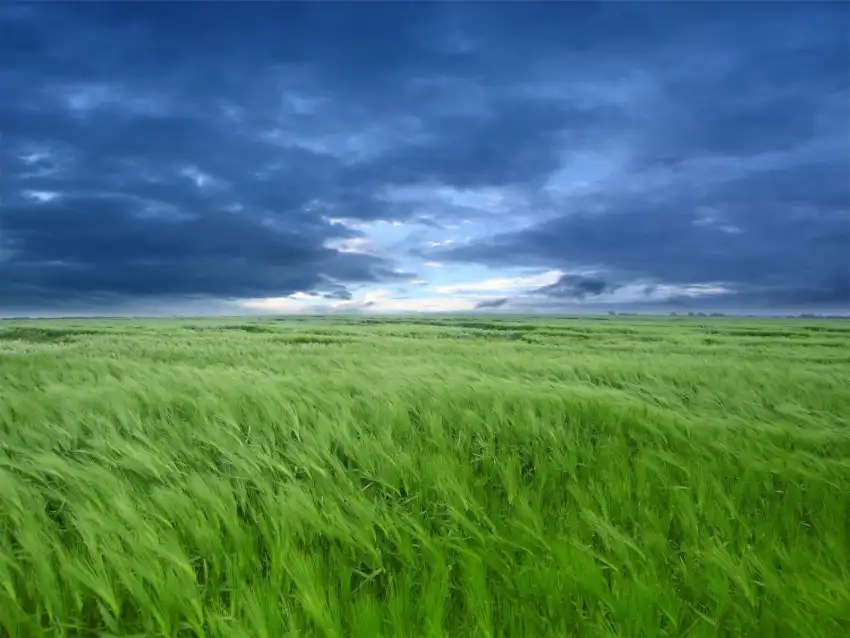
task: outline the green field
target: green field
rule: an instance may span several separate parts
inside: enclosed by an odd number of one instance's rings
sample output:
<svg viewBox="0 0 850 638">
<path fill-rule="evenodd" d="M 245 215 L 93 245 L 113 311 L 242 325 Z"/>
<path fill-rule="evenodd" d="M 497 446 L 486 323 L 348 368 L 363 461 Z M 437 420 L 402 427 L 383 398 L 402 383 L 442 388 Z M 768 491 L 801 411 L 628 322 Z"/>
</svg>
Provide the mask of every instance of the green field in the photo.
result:
<svg viewBox="0 0 850 638">
<path fill-rule="evenodd" d="M 218 636 L 227 637 L 376 636 L 700 636 L 850 636 L 850 321 L 603 318 L 515 319 L 443 318 L 435 319 L 255 319 L 3 321 L 0 332 L 0 636 Z"/>
</svg>

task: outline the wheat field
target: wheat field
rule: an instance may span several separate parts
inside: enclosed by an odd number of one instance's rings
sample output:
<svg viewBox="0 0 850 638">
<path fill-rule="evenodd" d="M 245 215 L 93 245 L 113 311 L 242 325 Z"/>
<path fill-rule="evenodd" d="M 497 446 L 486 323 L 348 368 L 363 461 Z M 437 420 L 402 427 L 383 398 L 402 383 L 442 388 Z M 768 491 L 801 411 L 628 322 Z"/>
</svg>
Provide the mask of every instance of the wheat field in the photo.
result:
<svg viewBox="0 0 850 638">
<path fill-rule="evenodd" d="M 336 637 L 425 636 L 669 636 L 840 637 L 850 632 L 850 321 L 665 318 L 310 318 L 297 319 L 73 320 L 0 321 L 0 636 Z"/>
</svg>

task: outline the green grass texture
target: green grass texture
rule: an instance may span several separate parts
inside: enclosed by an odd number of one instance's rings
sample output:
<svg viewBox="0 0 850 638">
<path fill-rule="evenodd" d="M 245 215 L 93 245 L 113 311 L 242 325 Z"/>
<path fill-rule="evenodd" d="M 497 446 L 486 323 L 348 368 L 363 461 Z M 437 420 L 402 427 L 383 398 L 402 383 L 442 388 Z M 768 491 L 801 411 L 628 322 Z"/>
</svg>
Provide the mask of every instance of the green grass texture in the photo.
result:
<svg viewBox="0 0 850 638">
<path fill-rule="evenodd" d="M 850 635 L 850 322 L 840 320 L 462 317 L 408 318 L 306 317 L 302 318 L 0 321 L 0 636 L 25 638 L 133 636 L 271 638 L 283 637 L 662 636 L 844 637 Z"/>
</svg>

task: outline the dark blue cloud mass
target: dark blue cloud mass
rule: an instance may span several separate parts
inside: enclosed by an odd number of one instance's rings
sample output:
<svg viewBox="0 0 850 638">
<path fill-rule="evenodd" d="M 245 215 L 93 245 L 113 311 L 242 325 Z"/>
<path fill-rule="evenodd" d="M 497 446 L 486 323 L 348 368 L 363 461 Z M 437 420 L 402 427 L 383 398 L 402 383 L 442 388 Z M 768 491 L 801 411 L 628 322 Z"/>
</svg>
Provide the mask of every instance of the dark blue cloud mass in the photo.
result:
<svg viewBox="0 0 850 638">
<path fill-rule="evenodd" d="M 850 3 L 153 3 L 12 3 L 0 7 L 0 314 L 149 306 L 185 308 L 185 304 L 272 298 L 398 310 L 412 293 L 436 297 L 420 307 L 441 309 L 438 290 L 490 290 L 495 296 L 468 299 L 469 309 L 562 309 L 581 302 L 674 305 L 690 300 L 729 309 L 850 308 Z M 534 272 L 555 272 L 554 283 L 501 292 L 493 282 Z M 483 267 L 490 275 L 485 283 L 469 281 Z"/>
</svg>

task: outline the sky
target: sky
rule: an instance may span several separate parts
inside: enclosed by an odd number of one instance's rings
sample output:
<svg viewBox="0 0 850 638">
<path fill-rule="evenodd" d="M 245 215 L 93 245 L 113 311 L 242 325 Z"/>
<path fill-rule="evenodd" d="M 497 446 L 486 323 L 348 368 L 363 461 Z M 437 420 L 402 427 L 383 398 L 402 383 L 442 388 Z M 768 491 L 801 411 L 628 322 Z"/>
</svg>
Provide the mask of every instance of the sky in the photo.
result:
<svg viewBox="0 0 850 638">
<path fill-rule="evenodd" d="M 850 310 L 850 3 L 786 2 L 555 3 L 461 2 L 231 3 L 91 2 L 0 4 L 0 315 L 487 312 L 556 313 L 603 311 L 843 312 Z"/>
</svg>

